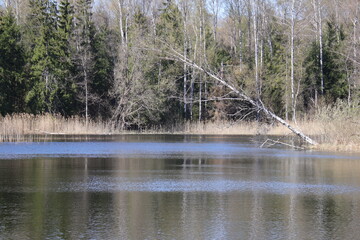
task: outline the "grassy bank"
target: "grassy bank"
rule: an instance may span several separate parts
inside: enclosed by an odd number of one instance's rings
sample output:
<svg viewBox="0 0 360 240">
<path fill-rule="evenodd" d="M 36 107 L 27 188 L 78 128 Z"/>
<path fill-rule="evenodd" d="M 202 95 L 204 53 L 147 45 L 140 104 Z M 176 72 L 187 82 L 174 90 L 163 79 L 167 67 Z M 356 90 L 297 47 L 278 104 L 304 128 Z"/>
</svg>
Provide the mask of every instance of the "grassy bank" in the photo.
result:
<svg viewBox="0 0 360 240">
<path fill-rule="evenodd" d="M 348 106 L 342 102 L 335 106 L 319 108 L 313 116 L 308 116 L 291 124 L 302 131 L 307 135 L 312 136 L 319 144 L 315 148 L 321 150 L 347 151 L 360 152 L 360 109 Z M 28 114 L 16 114 L 0 118 L 0 141 L 31 141 L 34 136 L 39 135 L 68 135 L 103 134 L 115 134 L 134 133 L 122 131 L 116 128 L 108 122 L 98 121 L 91 121 L 86 125 L 85 119 L 78 117 L 65 118 L 59 115 L 52 115 L 48 114 L 35 116 Z M 141 133 L 152 133 L 191 134 L 237 135 L 265 135 L 278 136 L 291 135 L 290 131 L 281 125 L 275 124 L 262 124 L 254 122 L 232 122 L 225 121 L 218 122 L 175 124 L 165 130 L 161 127 L 151 130 L 142 131 Z"/>
</svg>

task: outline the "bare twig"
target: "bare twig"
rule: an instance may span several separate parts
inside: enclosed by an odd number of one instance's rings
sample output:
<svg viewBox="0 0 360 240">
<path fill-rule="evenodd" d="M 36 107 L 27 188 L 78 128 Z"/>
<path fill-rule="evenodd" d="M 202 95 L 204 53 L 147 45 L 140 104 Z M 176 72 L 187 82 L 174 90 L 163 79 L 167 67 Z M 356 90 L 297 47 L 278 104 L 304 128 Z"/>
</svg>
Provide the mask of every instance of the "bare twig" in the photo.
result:
<svg viewBox="0 0 360 240">
<path fill-rule="evenodd" d="M 165 42 L 161 43 L 168 47 L 168 51 L 167 54 L 171 56 L 171 57 L 188 65 L 203 72 L 216 81 L 225 86 L 245 101 L 252 105 L 259 112 L 263 112 L 267 116 L 277 121 L 286 127 L 306 142 L 312 145 L 316 145 L 318 143 L 307 136 L 299 130 L 295 128 L 267 108 L 259 98 L 255 100 L 250 97 L 241 89 L 239 89 L 230 84 L 226 81 L 220 77 L 216 75 L 209 70 L 206 69 L 201 66 L 197 65 L 196 63 L 185 57 L 171 46 Z"/>
<path fill-rule="evenodd" d="M 268 145 L 266 146 L 273 146 L 277 144 L 278 144 L 290 147 L 297 149 L 304 150 L 304 148 L 302 147 L 297 146 L 283 142 L 282 142 L 278 140 L 266 139 L 268 140 L 264 141 L 260 147 L 261 148 L 263 148 L 267 143 Z"/>
</svg>

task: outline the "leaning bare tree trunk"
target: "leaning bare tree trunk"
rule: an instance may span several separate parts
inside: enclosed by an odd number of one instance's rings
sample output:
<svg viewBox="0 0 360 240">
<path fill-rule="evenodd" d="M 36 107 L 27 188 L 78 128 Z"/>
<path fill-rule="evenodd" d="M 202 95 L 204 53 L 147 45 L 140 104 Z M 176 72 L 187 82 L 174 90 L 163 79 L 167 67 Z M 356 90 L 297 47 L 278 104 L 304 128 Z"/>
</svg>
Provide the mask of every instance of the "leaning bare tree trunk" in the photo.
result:
<svg viewBox="0 0 360 240">
<path fill-rule="evenodd" d="M 193 68 L 199 70 L 203 72 L 210 77 L 221 84 L 227 87 L 239 96 L 240 98 L 249 103 L 259 111 L 261 111 L 267 116 L 275 120 L 286 127 L 306 142 L 312 145 L 316 145 L 318 143 L 307 136 L 299 130 L 293 127 L 288 123 L 284 120 L 268 109 L 264 105 L 260 99 L 257 101 L 246 95 L 242 90 L 238 90 L 237 88 L 230 84 L 220 77 L 219 77 L 193 62 L 182 55 L 173 49 L 170 49 L 171 55 L 175 59 L 187 64 Z"/>
</svg>

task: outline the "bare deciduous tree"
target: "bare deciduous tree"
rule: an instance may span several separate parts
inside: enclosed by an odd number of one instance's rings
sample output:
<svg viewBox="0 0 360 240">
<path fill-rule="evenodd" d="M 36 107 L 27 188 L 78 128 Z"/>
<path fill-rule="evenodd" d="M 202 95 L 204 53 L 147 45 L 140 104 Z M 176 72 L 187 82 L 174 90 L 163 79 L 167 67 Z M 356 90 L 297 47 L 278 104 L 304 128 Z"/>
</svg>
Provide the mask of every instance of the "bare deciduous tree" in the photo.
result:
<svg viewBox="0 0 360 240">
<path fill-rule="evenodd" d="M 201 71 L 210 77 L 217 82 L 226 87 L 238 96 L 241 100 L 246 102 L 250 104 L 254 107 L 256 111 L 262 112 L 268 117 L 278 122 L 286 127 L 298 136 L 303 140 L 309 144 L 314 145 L 318 144 L 314 140 L 307 136 L 299 130 L 295 128 L 288 123 L 280 117 L 267 108 L 263 103 L 260 98 L 256 99 L 253 99 L 246 94 L 243 90 L 237 88 L 224 79 L 223 79 L 214 73 L 199 65 L 189 59 L 185 58 L 182 54 L 178 52 L 170 46 L 168 46 L 168 51 L 167 51 L 171 58 L 172 58 L 187 64 L 192 67 L 197 69 Z"/>
</svg>

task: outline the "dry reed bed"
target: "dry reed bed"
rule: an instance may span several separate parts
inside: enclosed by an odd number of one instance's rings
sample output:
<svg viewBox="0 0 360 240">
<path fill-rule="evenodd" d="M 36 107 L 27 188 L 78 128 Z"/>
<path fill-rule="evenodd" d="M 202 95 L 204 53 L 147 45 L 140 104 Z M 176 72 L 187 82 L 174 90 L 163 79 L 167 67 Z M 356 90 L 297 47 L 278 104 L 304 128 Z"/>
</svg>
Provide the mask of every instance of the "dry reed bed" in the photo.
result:
<svg viewBox="0 0 360 240">
<path fill-rule="evenodd" d="M 339 151 L 360 152 L 360 122 L 355 121 L 353 118 L 345 119 L 322 119 L 314 118 L 316 119 L 302 120 L 291 124 L 301 130 L 307 135 L 312 136 L 319 144 L 316 146 L 312 147 L 313 149 L 335 151 Z M 200 134 L 242 135 L 259 135 L 280 136 L 284 136 L 292 134 L 289 129 L 281 125 L 277 124 L 270 125 L 266 124 L 260 124 L 252 122 L 241 122 L 237 124 L 226 122 L 217 122 L 213 123 L 194 123 L 186 125 L 184 132 L 179 132 L 177 133 Z"/>
<path fill-rule="evenodd" d="M 324 150 L 349 151 L 360 152 L 360 108 L 355 105 L 351 106 L 344 103 L 338 103 L 336 106 L 319 108 L 314 116 L 304 118 L 307 120 L 300 120 L 296 123 L 291 123 L 309 136 L 313 136 L 320 144 L 314 148 Z M 71 135 L 94 134 L 119 134 L 124 132 L 120 131 L 108 122 L 98 121 L 91 121 L 86 125 L 85 119 L 78 117 L 65 118 L 59 115 L 54 115 L 46 114 L 42 115 L 20 114 L 14 114 L 0 118 L 0 142 L 11 141 L 31 141 L 34 135 L 48 134 L 53 135 L 58 135 L 67 134 Z M 270 125 L 253 122 L 234 122 L 222 121 L 224 122 L 190 123 L 180 124 L 172 126 L 169 131 L 165 131 L 160 127 L 151 131 L 146 130 L 141 133 L 164 133 L 187 134 L 203 134 L 226 135 L 276 135 L 281 136 L 291 134 L 289 130 L 281 125 L 275 124 Z"/>
<path fill-rule="evenodd" d="M 69 134 L 73 135 L 90 134 L 108 134 L 116 132 L 114 126 L 109 123 L 100 121 L 89 121 L 87 125 L 85 119 L 76 116 L 74 117 L 66 118 L 59 115 L 43 114 L 45 115 L 17 114 L 12 115 L 8 115 L 0 119 L 0 141 L 21 141 L 25 139 L 31 140 L 31 136 L 42 134 L 61 135 Z"/>
</svg>

